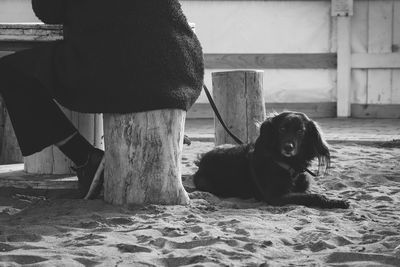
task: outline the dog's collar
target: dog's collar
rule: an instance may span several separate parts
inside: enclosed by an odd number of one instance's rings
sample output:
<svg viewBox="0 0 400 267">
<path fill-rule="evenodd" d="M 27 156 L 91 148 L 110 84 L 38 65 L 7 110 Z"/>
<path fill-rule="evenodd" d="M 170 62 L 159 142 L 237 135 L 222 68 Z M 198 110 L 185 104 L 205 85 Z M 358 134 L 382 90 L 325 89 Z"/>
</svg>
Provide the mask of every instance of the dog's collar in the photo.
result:
<svg viewBox="0 0 400 267">
<path fill-rule="evenodd" d="M 288 164 L 284 162 L 275 160 L 274 162 L 282 168 L 290 173 L 291 176 L 293 176 L 298 172 Z M 318 176 L 313 172 L 308 169 L 309 168 L 304 168 L 304 170 L 302 170 L 307 172 L 314 177 Z"/>
<path fill-rule="evenodd" d="M 289 172 L 291 176 L 294 176 L 296 174 L 296 170 L 290 166 L 290 165 L 284 162 L 280 161 L 278 161 L 274 160 L 274 163 L 281 167 L 283 169 Z"/>
<path fill-rule="evenodd" d="M 261 196 L 265 198 L 267 195 L 260 183 L 257 177 L 254 164 L 254 151 L 251 151 L 249 155 L 249 160 L 250 176 L 254 183 Z M 277 164 L 284 169 L 290 172 L 291 175 L 293 176 L 296 172 L 289 164 L 279 161 L 273 161 Z M 317 175 L 309 170 L 310 169 L 306 168 L 303 170 L 315 177 L 317 176 Z"/>
</svg>

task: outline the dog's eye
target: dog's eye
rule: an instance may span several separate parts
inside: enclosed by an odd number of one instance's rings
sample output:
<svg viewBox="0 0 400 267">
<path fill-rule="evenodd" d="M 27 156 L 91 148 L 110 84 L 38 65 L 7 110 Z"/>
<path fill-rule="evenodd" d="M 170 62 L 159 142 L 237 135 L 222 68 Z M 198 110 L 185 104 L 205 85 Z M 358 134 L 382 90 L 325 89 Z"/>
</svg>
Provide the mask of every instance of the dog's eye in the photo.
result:
<svg viewBox="0 0 400 267">
<path fill-rule="evenodd" d="M 301 129 L 297 131 L 298 136 L 299 135 L 303 135 L 304 134 L 304 130 L 302 129 Z"/>
</svg>

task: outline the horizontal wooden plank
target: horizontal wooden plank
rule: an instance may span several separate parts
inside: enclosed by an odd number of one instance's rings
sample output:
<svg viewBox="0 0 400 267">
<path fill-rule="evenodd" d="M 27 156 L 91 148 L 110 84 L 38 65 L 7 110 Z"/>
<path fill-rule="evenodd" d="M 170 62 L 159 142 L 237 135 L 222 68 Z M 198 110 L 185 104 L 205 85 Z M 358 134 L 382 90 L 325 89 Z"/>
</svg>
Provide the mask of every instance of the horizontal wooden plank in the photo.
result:
<svg viewBox="0 0 400 267">
<path fill-rule="evenodd" d="M 4 22 L 0 23 L 0 29 L 1 31 L 6 30 L 18 30 L 16 29 L 25 30 L 62 30 L 62 25 L 51 24 L 47 24 L 39 22 L 35 22 L 29 23 L 30 22 L 20 23 L 7 23 Z"/>
<path fill-rule="evenodd" d="M 63 38 L 63 31 L 61 25 L 51 25 L 40 23 L 0 23 L 0 42 L 6 41 L 7 42 L 13 42 L 17 41 L 21 42 L 28 41 L 26 42 L 37 41 L 50 41 L 59 40 Z"/>
<path fill-rule="evenodd" d="M 302 112 L 313 118 L 329 118 L 336 117 L 336 112 L 337 106 L 336 102 L 320 102 L 316 103 L 266 103 L 266 109 L 267 113 L 272 112 L 293 111 Z"/>
<path fill-rule="evenodd" d="M 318 53 L 310 54 L 295 53 L 291 54 L 205 54 L 205 67 L 211 69 L 287 69 L 324 68 L 322 69 L 336 68 L 337 62 L 336 53 Z M 17 51 L 34 47 L 42 42 L 53 41 L 62 39 L 62 27 L 59 25 L 48 25 L 40 23 L 25 23 L 21 24 L 0 24 L 0 51 Z M 195 29 L 195 23 L 190 23 L 191 27 Z"/>
<path fill-rule="evenodd" d="M 40 23 L 0 23 L 0 42 L 13 42 L 17 41 L 21 42 L 28 41 L 52 41 L 59 40 L 63 38 L 63 29 L 62 25 L 52 25 Z M 194 31 L 195 27 L 195 23 L 189 23 L 190 26 Z"/>
<path fill-rule="evenodd" d="M 225 1 L 231 1 L 235 2 L 239 1 L 246 2 L 249 0 L 178 0 L 181 1 L 193 1 L 208 2 Z M 250 0 L 252 1 L 269 2 L 267 1 L 282 2 L 292 2 L 295 0 Z M 305 1 L 318 2 L 329 2 L 332 0 L 307 0 Z"/>
<path fill-rule="evenodd" d="M 352 104 L 351 107 L 351 117 L 356 118 L 381 118 L 400 119 L 400 104 Z"/>
<path fill-rule="evenodd" d="M 337 57 L 336 53 L 290 53 L 286 54 L 204 54 L 205 62 L 205 67 L 209 69 L 333 69 L 337 67 Z"/>
<path fill-rule="evenodd" d="M 5 189 L 16 190 L 14 189 L 26 190 L 25 193 L 41 192 L 42 194 L 51 195 L 56 198 L 58 194 L 64 194 L 65 197 L 73 197 L 76 195 L 78 187 L 78 180 L 76 176 L 64 175 L 47 175 L 29 174 L 24 171 L 24 164 L 10 164 L 8 165 L 0 165 L 0 189 Z M 183 184 L 186 190 L 190 192 L 194 189 L 193 184 L 189 178 L 192 176 L 192 173 L 184 173 L 182 176 Z M 55 190 L 54 194 L 49 193 Z"/>
<path fill-rule="evenodd" d="M 302 112 L 313 118 L 327 118 L 336 117 L 336 102 L 321 102 L 319 103 L 266 103 L 266 109 L 267 113 L 274 112 L 272 111 L 279 112 L 287 110 Z M 400 104 L 351 104 L 351 117 L 358 118 L 400 118 Z M 213 111 L 208 103 L 195 103 L 188 113 L 187 119 L 207 119 L 214 118 L 214 114 Z"/>
<path fill-rule="evenodd" d="M 377 68 L 400 68 L 400 53 L 355 53 L 351 55 L 351 64 L 352 68 L 364 69 Z"/>
<path fill-rule="evenodd" d="M 47 175 L 29 174 L 24 171 L 24 164 L 12 164 L 10 165 L 0 165 L 0 187 L 27 188 L 44 190 L 57 189 L 77 189 L 77 176 L 59 175 Z"/>
<path fill-rule="evenodd" d="M 212 69 L 329 69 L 336 68 L 336 54 L 332 54 L 328 53 L 328 54 L 253 54 L 204 54 L 205 64 L 205 68 Z M 0 57 L 5 55 L 4 51 L 18 51 L 35 47 L 44 42 L 40 41 L 0 41 Z"/>
<path fill-rule="evenodd" d="M 320 102 L 318 103 L 265 103 L 267 113 L 275 112 L 279 112 L 287 110 L 302 112 L 313 118 L 325 118 L 336 117 L 336 102 Z M 209 103 L 195 103 L 192 108 L 188 111 L 187 118 L 190 119 L 208 119 L 214 117 L 214 113 Z"/>
</svg>

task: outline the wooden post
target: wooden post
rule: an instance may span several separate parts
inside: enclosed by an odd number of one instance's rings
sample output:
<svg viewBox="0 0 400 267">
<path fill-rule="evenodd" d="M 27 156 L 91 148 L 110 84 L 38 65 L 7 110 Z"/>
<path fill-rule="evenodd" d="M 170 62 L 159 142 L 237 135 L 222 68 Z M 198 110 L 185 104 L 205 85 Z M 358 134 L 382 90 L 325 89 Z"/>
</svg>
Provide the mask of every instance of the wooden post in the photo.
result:
<svg viewBox="0 0 400 267">
<path fill-rule="evenodd" d="M 105 201 L 113 204 L 126 205 L 151 203 L 152 204 L 185 205 L 189 203 L 189 198 L 182 184 L 181 177 L 181 156 L 183 145 L 184 124 L 186 115 L 186 111 L 171 109 L 129 114 L 104 114 L 105 157 L 104 196 Z"/>
<path fill-rule="evenodd" d="M 232 132 L 240 139 L 244 142 L 254 142 L 259 134 L 259 130 L 258 123 L 264 121 L 266 117 L 265 110 L 265 106 L 263 94 L 263 71 L 249 70 L 243 70 L 239 71 L 215 72 L 212 73 L 213 96 L 217 107 L 225 123 Z M 225 131 L 219 122 L 215 117 L 215 145 L 228 144 L 237 144 Z"/>
<path fill-rule="evenodd" d="M 331 5 L 331 16 L 337 16 L 337 38 L 338 42 L 337 49 L 337 98 L 337 117 L 350 117 L 351 113 L 351 17 L 353 14 L 353 0 L 332 0 Z"/>
<path fill-rule="evenodd" d="M 24 168 L 27 173 L 42 174 L 74 174 L 71 168 L 74 164 L 55 146 L 51 146 L 39 152 L 24 158 Z M 64 112 L 73 123 L 78 130 L 90 143 L 99 148 L 102 148 L 102 114 L 86 114 L 70 111 L 64 108 L 62 108 Z"/>
</svg>

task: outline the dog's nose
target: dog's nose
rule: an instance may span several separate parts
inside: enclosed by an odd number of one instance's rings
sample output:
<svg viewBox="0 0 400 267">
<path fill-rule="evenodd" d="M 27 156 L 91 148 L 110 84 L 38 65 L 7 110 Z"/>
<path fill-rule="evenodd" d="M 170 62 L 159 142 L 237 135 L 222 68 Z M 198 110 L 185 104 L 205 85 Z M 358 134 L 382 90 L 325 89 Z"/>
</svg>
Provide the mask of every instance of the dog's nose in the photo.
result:
<svg viewBox="0 0 400 267">
<path fill-rule="evenodd" d="M 294 149 L 294 144 L 292 143 L 286 143 L 284 146 L 284 150 L 287 152 L 292 152 Z"/>
</svg>

